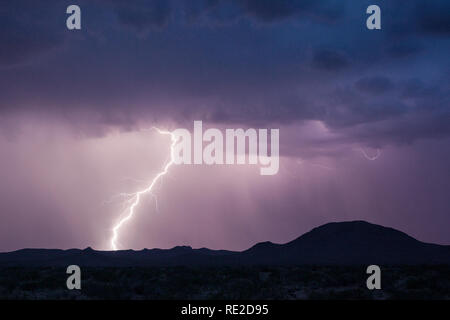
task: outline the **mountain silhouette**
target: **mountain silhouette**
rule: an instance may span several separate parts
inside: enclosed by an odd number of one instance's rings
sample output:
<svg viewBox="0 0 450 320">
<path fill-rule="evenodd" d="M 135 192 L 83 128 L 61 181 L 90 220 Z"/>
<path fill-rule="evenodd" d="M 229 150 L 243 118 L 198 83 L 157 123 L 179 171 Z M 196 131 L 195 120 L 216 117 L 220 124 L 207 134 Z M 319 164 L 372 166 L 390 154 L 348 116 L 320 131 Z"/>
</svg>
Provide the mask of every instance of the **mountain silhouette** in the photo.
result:
<svg viewBox="0 0 450 320">
<path fill-rule="evenodd" d="M 56 249 L 24 249 L 11 252 L 0 253 L 0 266 L 67 266 L 73 264 L 84 266 L 171 266 L 179 265 L 190 266 L 259 265 L 349 265 L 372 264 L 389 265 L 450 264 L 450 246 L 439 245 L 421 242 L 400 231 L 362 221 L 343 222 L 329 223 L 316 228 L 292 241 L 284 244 L 277 244 L 269 242 L 259 243 L 248 249 L 240 252 L 221 250 L 213 250 L 205 248 L 195 249 L 188 246 L 178 246 L 171 249 L 154 249 L 107 251 L 96 251 L 89 247 L 83 250 L 77 249 L 62 250 Z"/>
</svg>

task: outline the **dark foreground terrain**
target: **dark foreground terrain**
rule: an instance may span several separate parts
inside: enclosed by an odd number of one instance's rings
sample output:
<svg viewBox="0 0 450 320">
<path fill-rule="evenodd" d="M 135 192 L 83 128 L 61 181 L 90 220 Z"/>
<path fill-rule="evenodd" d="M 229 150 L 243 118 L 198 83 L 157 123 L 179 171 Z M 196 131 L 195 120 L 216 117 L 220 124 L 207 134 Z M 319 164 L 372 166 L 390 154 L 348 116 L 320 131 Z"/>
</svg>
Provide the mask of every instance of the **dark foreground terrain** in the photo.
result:
<svg viewBox="0 0 450 320">
<path fill-rule="evenodd" d="M 440 245 L 421 242 L 400 231 L 362 221 L 325 224 L 285 244 L 266 242 L 259 243 L 244 251 L 238 252 L 181 246 L 170 249 L 146 249 L 140 250 L 98 251 L 91 248 L 62 250 L 58 249 L 25 249 L 0 254 L 0 299 L 450 299 L 450 246 Z M 366 267 L 373 264 L 379 265 L 382 269 L 381 280 L 382 290 L 369 291 L 366 286 Z M 66 290 L 66 268 L 70 265 L 81 266 L 81 290 Z"/>
<path fill-rule="evenodd" d="M 246 267 L 263 265 L 268 266 L 331 265 L 369 265 L 373 264 L 382 265 L 450 265 L 450 246 L 427 243 L 422 242 L 398 230 L 362 221 L 351 221 L 349 222 L 329 223 L 316 228 L 285 244 L 278 244 L 270 242 L 261 242 L 244 251 L 213 250 L 206 248 L 194 249 L 188 246 L 178 246 L 171 249 L 147 249 L 139 250 L 99 251 L 91 248 L 62 250 L 58 249 L 24 249 L 11 252 L 0 253 L 0 267 L 61 267 L 75 264 L 84 267 L 167 267 L 171 266 L 204 267 Z"/>
<path fill-rule="evenodd" d="M 66 290 L 67 269 L 60 267 L 12 267 L 0 268 L 0 299 L 450 299 L 450 266 L 446 266 L 414 266 L 382 267 L 382 289 L 370 291 L 366 287 L 366 266 L 357 267 L 331 266 L 309 266 L 287 267 L 278 266 L 262 267 L 104 267 L 82 267 L 82 290 Z"/>
</svg>

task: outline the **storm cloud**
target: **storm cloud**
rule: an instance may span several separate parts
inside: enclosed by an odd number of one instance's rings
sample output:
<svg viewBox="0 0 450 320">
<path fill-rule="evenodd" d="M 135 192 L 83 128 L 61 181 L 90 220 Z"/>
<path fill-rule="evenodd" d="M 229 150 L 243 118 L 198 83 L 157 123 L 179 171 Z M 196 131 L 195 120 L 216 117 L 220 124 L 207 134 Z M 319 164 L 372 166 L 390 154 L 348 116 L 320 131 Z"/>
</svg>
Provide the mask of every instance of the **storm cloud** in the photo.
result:
<svg viewBox="0 0 450 320">
<path fill-rule="evenodd" d="M 65 27 L 69 0 L 17 0 L 0 2 L 0 218 L 0 251 L 30 246 L 107 248 L 111 227 L 121 210 L 120 204 L 101 205 L 118 192 L 133 192 L 152 177 L 167 157 L 168 141 L 153 132 L 148 136 L 148 128 L 154 125 L 169 129 L 180 127 L 191 129 L 193 120 L 202 120 L 205 126 L 221 128 L 280 128 L 280 173 L 269 179 L 254 175 L 253 167 L 176 167 L 157 191 L 161 215 L 156 214 L 151 197 L 139 209 L 142 215 L 124 228 L 123 247 L 167 246 L 185 244 L 215 248 L 244 249 L 258 241 L 289 241 L 318 224 L 346 219 L 364 219 L 398 228 L 424 240 L 448 243 L 448 202 L 450 117 L 449 1 L 422 1 L 378 0 L 382 13 L 382 30 L 366 29 L 366 9 L 373 1 L 307 0 L 172 0 L 162 1 L 78 0 L 82 13 L 82 30 L 70 31 Z M 366 154 L 379 154 L 376 161 L 368 160 Z"/>
</svg>

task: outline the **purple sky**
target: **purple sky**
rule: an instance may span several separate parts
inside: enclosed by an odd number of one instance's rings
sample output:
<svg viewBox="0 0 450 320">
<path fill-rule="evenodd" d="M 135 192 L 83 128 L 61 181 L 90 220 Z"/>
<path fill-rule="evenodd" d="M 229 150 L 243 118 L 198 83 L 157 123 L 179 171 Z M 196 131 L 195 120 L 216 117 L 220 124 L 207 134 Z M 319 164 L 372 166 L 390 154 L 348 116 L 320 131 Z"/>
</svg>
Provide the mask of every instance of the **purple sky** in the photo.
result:
<svg viewBox="0 0 450 320">
<path fill-rule="evenodd" d="M 194 120 L 202 120 L 205 126 L 224 128 L 280 128 L 280 172 L 274 176 L 259 176 L 259 166 L 176 166 L 157 184 L 154 195 L 145 195 L 134 217 L 121 229 L 120 248 L 169 247 L 177 245 L 242 250 L 259 241 L 287 242 L 318 225 L 332 221 L 364 220 L 400 229 L 423 241 L 450 244 L 450 197 L 450 119 L 449 90 L 450 9 L 448 1 L 377 1 L 382 10 L 382 30 L 370 31 L 365 28 L 365 9 L 371 1 L 251 1 L 121 1 L 111 0 L 77 1 L 82 10 L 82 31 L 68 31 L 65 27 L 65 8 L 74 1 L 31 1 L 19 0 L 0 3 L 0 252 L 27 247 L 69 248 L 90 246 L 108 250 L 111 230 L 123 210 L 120 192 L 134 192 L 146 186 L 164 164 L 169 154 L 170 139 L 147 129 L 154 125 L 167 129 L 192 128 Z M 373 162 L 363 154 L 380 155 Z"/>
</svg>

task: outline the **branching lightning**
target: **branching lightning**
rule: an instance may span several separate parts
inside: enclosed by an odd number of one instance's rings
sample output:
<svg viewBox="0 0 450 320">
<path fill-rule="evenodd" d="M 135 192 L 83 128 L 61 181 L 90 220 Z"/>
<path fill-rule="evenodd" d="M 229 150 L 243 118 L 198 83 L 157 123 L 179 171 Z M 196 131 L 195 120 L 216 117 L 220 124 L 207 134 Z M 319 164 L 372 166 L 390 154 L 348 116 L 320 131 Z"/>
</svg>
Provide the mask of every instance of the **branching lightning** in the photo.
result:
<svg viewBox="0 0 450 320">
<path fill-rule="evenodd" d="M 158 129 L 154 127 L 153 129 L 157 130 L 159 134 L 167 135 L 171 135 L 170 161 L 166 163 L 162 171 L 157 174 L 153 179 L 149 185 L 145 189 L 132 193 L 125 193 L 120 195 L 130 198 L 126 203 L 131 203 L 125 211 L 126 215 L 118 221 L 118 223 L 112 228 L 113 234 L 110 243 L 112 250 L 118 250 L 117 244 L 119 235 L 119 231 L 122 226 L 135 215 L 135 208 L 139 205 L 142 195 L 149 193 L 153 195 L 151 191 L 160 178 L 167 174 L 169 169 L 174 163 L 174 147 L 177 141 L 175 137 L 172 132 Z"/>
<path fill-rule="evenodd" d="M 369 155 L 365 152 L 363 148 L 359 148 L 359 149 L 362 154 L 367 160 L 374 161 L 378 159 L 381 154 L 381 150 L 380 149 L 376 149 L 376 154 L 372 156 Z"/>
</svg>

